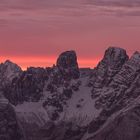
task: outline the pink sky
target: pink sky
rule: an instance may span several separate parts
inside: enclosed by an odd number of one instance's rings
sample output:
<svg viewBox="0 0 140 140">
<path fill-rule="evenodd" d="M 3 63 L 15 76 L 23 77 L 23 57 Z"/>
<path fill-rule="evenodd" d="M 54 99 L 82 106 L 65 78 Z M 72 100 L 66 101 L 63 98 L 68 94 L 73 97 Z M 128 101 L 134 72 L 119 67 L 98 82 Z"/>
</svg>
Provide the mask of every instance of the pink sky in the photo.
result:
<svg viewBox="0 0 140 140">
<path fill-rule="evenodd" d="M 0 62 L 4 61 L 5 59 L 9 59 L 15 62 L 21 66 L 25 69 L 28 66 L 50 66 L 55 62 L 58 55 L 62 52 L 68 50 L 74 50 L 77 52 L 79 63 L 81 67 L 94 67 L 97 63 L 103 56 L 105 49 L 111 46 L 116 46 L 124 48 L 127 50 L 128 54 L 132 54 L 136 50 L 140 50 L 140 0 L 39 0 L 0 0 Z"/>
</svg>

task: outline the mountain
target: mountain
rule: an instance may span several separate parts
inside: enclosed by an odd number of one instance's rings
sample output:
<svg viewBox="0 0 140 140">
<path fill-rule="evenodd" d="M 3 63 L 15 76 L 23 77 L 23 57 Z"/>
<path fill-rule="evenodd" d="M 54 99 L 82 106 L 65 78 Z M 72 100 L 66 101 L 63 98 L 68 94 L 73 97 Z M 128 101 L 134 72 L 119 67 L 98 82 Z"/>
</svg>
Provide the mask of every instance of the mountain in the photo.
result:
<svg viewBox="0 0 140 140">
<path fill-rule="evenodd" d="M 117 47 L 110 47 L 106 50 L 103 58 L 94 69 L 86 68 L 79 68 L 77 60 L 77 56 L 75 51 L 67 51 L 60 54 L 54 67 L 40 68 L 29 67 L 26 71 L 22 71 L 20 67 L 10 61 L 6 61 L 5 63 L 0 65 L 0 74 L 3 80 L 0 81 L 1 91 L 14 107 L 22 132 L 26 140 L 78 140 L 140 140 L 139 130 L 140 131 L 139 123 L 140 107 L 140 53 L 136 52 L 129 58 L 125 50 Z"/>
<path fill-rule="evenodd" d="M 69 77 L 75 79 L 79 78 L 80 74 L 79 76 L 79 69 L 77 60 L 77 56 L 75 51 L 67 51 L 63 53 L 62 53 L 57 60 L 57 64 L 56 65 L 62 74 L 67 79 L 66 77 Z"/>
<path fill-rule="evenodd" d="M 112 78 L 113 77 L 119 72 L 123 65 L 128 59 L 128 55 L 127 55 L 125 50 L 121 48 L 109 47 L 105 52 L 105 54 L 103 58 L 99 63 L 95 69 L 94 72 L 95 70 L 95 72 L 92 79 L 93 81 L 93 87 L 96 88 L 101 88 L 108 85 L 111 82 Z"/>
<path fill-rule="evenodd" d="M 20 67 L 16 64 L 8 60 L 4 61 L 6 62 L 0 64 L 0 85 L 4 85 L 4 83 L 11 83 L 13 79 L 19 76 L 22 71 Z"/>
<path fill-rule="evenodd" d="M 89 126 L 88 133 L 92 134 L 93 133 L 98 133 L 98 131 L 102 131 L 102 127 L 105 127 L 108 123 L 108 127 L 110 127 L 110 122 L 108 122 L 108 118 L 109 119 L 113 116 L 118 115 L 117 117 L 119 118 L 120 116 L 117 114 L 120 112 L 124 112 L 125 108 L 128 110 L 133 110 L 133 108 L 128 108 L 131 106 L 129 105 L 135 104 L 136 100 L 138 102 L 140 90 L 139 85 L 140 87 L 140 53 L 136 52 L 135 52 L 131 58 L 124 64 L 119 72 L 113 78 L 111 83 L 107 87 L 100 90 L 100 95 L 98 99 L 96 101 L 96 106 L 98 106 L 98 108 L 102 108 L 102 112 L 101 113 L 96 119 L 91 122 Z M 116 138 L 121 139 L 123 138 L 123 133 L 121 134 L 116 132 Z M 130 133 L 133 133 L 132 130 L 134 131 L 132 127 L 130 132 L 130 130 L 129 130 L 124 134 L 126 135 Z M 130 121 L 135 122 L 135 118 L 131 118 Z M 113 123 L 115 123 L 116 119 L 113 118 L 112 124 Z M 122 114 L 125 115 L 122 117 L 126 117 L 127 113 Z M 113 126 L 115 127 L 111 129 L 117 129 L 117 126 Z M 110 136 L 109 138 L 108 136 L 107 140 L 111 140 Z M 99 139 L 103 139 L 103 137 L 101 138 L 96 138 Z M 125 125 L 125 129 L 127 126 L 128 125 Z M 95 139 L 93 138 L 88 138 L 91 139 Z M 131 111 L 129 112 L 131 115 Z M 127 139 L 126 136 L 125 139 Z M 113 130 L 116 131 L 118 130 Z M 108 135 L 107 133 L 106 136 Z M 138 138 L 137 139 L 135 138 L 137 140 Z"/>
</svg>

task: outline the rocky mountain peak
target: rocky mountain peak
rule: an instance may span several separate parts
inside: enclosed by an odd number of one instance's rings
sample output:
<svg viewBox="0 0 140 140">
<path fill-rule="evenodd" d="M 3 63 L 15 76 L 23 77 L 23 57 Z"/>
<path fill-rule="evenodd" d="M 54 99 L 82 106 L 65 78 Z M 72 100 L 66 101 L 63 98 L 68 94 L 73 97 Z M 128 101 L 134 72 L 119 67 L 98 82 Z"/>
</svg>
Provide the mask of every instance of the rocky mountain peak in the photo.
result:
<svg viewBox="0 0 140 140">
<path fill-rule="evenodd" d="M 135 68 L 138 68 L 139 70 L 140 66 L 140 54 L 137 50 L 131 57 L 129 61 L 129 66 L 130 64 L 132 68 L 133 66 L 133 70 Z"/>
<path fill-rule="evenodd" d="M 12 64 L 14 63 L 9 60 L 7 60 L 3 63 L 6 65 Z"/>
<path fill-rule="evenodd" d="M 2 82 L 6 81 L 10 82 L 21 73 L 22 73 L 22 69 L 16 64 L 10 61 L 11 60 L 6 60 L 4 63 L 0 64 L 0 74 L 1 76 L 0 81 Z"/>
<path fill-rule="evenodd" d="M 9 60 L 6 60 L 3 64 L 4 66 L 12 70 L 17 71 L 22 71 L 21 67 L 20 67 L 16 64 Z"/>
<path fill-rule="evenodd" d="M 132 56 L 134 58 L 140 59 L 140 52 L 136 51 Z"/>
<path fill-rule="evenodd" d="M 78 67 L 77 58 L 76 52 L 72 50 L 73 51 L 68 51 L 61 53 L 57 60 L 57 66 L 60 67 L 67 68 L 72 67 L 76 67 L 74 66 Z"/>
<path fill-rule="evenodd" d="M 95 73 L 93 78 L 93 82 L 91 83 L 95 83 L 92 85 L 97 88 L 104 87 L 102 86 L 107 86 L 111 81 L 114 76 L 118 73 L 124 64 L 128 59 L 128 55 L 127 55 L 125 50 L 121 48 L 115 47 L 109 47 L 105 52 L 103 59 L 101 60 L 95 69 Z"/>
<path fill-rule="evenodd" d="M 115 67 L 119 66 L 127 60 L 128 60 L 128 56 L 126 52 L 127 51 L 123 49 L 118 47 L 109 47 L 105 52 L 104 58 L 102 60 L 103 62 L 111 66 L 117 66 Z"/>
<path fill-rule="evenodd" d="M 79 69 L 78 65 L 76 52 L 72 50 L 73 51 L 68 51 L 61 53 L 57 60 L 57 64 L 56 65 L 62 73 L 64 75 L 70 76 L 71 74 L 71 78 L 79 78 Z"/>
</svg>

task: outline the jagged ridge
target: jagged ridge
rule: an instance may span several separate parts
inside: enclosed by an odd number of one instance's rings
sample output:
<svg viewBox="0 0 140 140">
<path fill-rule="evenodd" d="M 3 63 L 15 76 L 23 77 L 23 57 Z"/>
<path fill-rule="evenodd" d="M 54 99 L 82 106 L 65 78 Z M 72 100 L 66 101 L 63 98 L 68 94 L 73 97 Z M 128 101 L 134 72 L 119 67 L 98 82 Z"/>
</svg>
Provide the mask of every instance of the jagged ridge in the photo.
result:
<svg viewBox="0 0 140 140">
<path fill-rule="evenodd" d="M 140 82 L 140 52 L 135 52 L 132 57 L 128 58 L 125 50 L 120 48 L 114 47 L 109 47 L 106 51 L 104 56 L 95 69 L 91 70 L 92 69 L 79 69 L 77 61 L 77 57 L 75 51 L 67 51 L 61 54 L 58 59 L 56 63 L 57 64 L 50 68 L 29 68 L 25 71 L 21 71 L 21 69 L 15 65 L 13 66 L 17 68 L 10 67 L 12 70 L 12 76 L 6 76 L 9 74 L 4 74 L 4 80 L 9 81 L 4 83 L 1 90 L 2 90 L 11 103 L 17 105 L 16 109 L 18 112 L 19 119 L 21 118 L 21 122 L 26 123 L 26 127 L 28 126 L 28 121 L 26 122 L 26 117 L 21 117 L 25 115 L 21 108 L 27 106 L 28 108 L 33 107 L 36 103 L 39 108 L 34 110 L 36 114 L 32 113 L 32 109 L 27 113 L 31 114 L 30 118 L 39 118 L 37 124 L 40 122 L 44 122 L 44 126 L 39 126 L 37 133 L 38 139 L 44 135 L 44 131 L 51 134 L 50 139 L 54 140 L 53 134 L 56 133 L 60 136 L 55 140 L 71 139 L 94 140 L 99 139 L 104 139 L 111 140 L 113 135 L 115 135 L 117 140 L 121 140 L 121 131 L 118 131 L 119 127 L 115 125 L 121 117 L 120 115 L 116 115 L 126 109 L 128 110 L 132 110 L 133 113 L 133 108 L 130 109 L 130 104 L 133 104 L 136 100 L 139 104 Z M 10 63 L 12 62 L 7 61 L 2 71 L 8 71 L 10 65 L 14 65 Z M 40 115 L 40 109 L 46 112 L 44 116 L 46 120 L 40 120 L 39 113 Z M 121 123 L 123 124 L 125 129 L 127 127 L 126 123 L 122 123 L 127 116 L 127 114 L 131 114 L 131 111 L 128 113 L 124 113 L 123 118 Z M 52 122 L 49 128 L 46 128 L 47 120 Z M 134 132 L 131 138 L 135 139 L 136 136 Z M 110 118 L 112 123 L 114 123 L 114 126 L 110 125 Z M 63 130 L 58 132 L 58 128 L 63 128 Z M 114 129 L 114 133 L 110 132 L 110 129 Z M 117 119 L 111 119 L 113 115 Z M 55 131 L 50 130 L 53 126 Z M 133 122 L 134 119 L 132 117 L 132 124 L 135 125 Z M 76 127 L 74 131 L 72 126 Z M 73 117 L 76 121 L 71 120 Z M 80 123 L 76 120 L 81 120 Z M 125 133 L 128 133 L 127 128 Z M 132 134 L 133 133 L 131 128 L 130 130 Z M 45 135 L 47 140 L 48 135 Z M 30 127 L 33 125 L 29 123 Z M 106 135 L 110 135 L 107 138 Z M 139 127 L 136 129 L 139 130 Z"/>
</svg>

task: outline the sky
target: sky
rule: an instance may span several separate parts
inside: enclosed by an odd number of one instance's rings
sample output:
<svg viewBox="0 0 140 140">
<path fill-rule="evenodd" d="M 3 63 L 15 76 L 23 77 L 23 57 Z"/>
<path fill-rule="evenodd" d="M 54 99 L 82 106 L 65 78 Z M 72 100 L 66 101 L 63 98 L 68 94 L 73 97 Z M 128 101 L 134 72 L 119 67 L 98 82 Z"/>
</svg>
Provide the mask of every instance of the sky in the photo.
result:
<svg viewBox="0 0 140 140">
<path fill-rule="evenodd" d="M 8 59 L 18 64 L 24 69 L 30 66 L 42 66 L 44 67 L 53 65 L 55 63 L 58 56 L 61 52 L 68 50 L 76 50 L 80 67 L 94 67 L 103 56 L 105 50 L 110 46 L 116 46 L 126 49 L 129 55 L 132 55 L 133 52 L 140 50 L 140 0 L 0 0 L 0 63 Z"/>
</svg>

